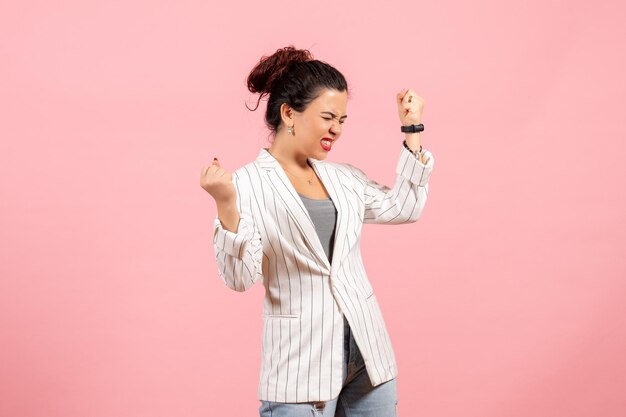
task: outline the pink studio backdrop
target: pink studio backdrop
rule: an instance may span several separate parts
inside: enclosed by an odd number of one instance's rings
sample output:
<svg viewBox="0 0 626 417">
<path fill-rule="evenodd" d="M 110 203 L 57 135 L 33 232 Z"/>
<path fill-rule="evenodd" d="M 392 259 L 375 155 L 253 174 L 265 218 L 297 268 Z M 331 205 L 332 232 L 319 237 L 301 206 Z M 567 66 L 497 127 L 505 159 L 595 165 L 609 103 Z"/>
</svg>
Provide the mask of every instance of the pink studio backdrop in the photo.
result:
<svg viewBox="0 0 626 417">
<path fill-rule="evenodd" d="M 260 362 L 262 285 L 240 295 L 226 288 L 217 276 L 210 233 L 216 206 L 199 185 L 199 170 L 216 156 L 231 171 L 252 160 L 268 141 L 262 111 L 249 112 L 243 104 L 257 99 L 245 90 L 245 77 L 260 57 L 288 44 L 310 49 L 317 58 L 330 62 L 346 75 L 352 91 L 344 133 L 328 160 L 350 162 L 381 183 L 392 184 L 401 140 L 394 96 L 403 87 L 412 87 L 426 100 L 423 143 L 437 158 L 425 214 L 415 225 L 364 227 L 362 253 L 388 325 L 399 362 L 400 415 L 404 416 L 523 417 L 626 417 L 626 178 L 625 159 L 626 31 L 620 26 L 626 7 L 620 2 L 498 1 L 299 2 L 25 1 L 0 4 L 0 416 L 13 417 L 257 416 L 256 386 Z"/>
</svg>

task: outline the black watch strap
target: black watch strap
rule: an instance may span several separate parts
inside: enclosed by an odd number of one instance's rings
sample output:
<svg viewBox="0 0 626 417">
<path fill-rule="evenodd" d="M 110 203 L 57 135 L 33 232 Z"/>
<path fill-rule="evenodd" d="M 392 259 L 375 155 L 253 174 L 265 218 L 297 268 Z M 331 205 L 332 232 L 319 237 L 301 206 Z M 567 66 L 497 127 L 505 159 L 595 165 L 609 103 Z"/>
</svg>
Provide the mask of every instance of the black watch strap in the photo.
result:
<svg viewBox="0 0 626 417">
<path fill-rule="evenodd" d="M 420 132 L 424 130 L 424 125 L 422 124 L 417 124 L 419 125 L 415 125 L 401 126 L 401 132 L 408 133 L 413 133 Z"/>
</svg>

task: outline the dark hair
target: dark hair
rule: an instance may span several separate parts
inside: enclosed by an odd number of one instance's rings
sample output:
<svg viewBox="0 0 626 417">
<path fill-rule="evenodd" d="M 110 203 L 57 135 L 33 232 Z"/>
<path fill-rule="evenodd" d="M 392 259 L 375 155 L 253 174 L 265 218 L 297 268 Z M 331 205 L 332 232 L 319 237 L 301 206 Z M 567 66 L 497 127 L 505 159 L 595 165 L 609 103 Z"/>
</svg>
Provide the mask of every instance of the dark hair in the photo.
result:
<svg viewBox="0 0 626 417">
<path fill-rule="evenodd" d="M 280 107 L 284 102 L 298 112 L 304 111 L 311 102 L 317 98 L 324 89 L 333 89 L 341 92 L 348 91 L 347 83 L 343 75 L 336 69 L 327 63 L 313 59 L 312 55 L 308 50 L 298 49 L 291 45 L 284 48 L 278 49 L 272 56 L 263 56 L 259 62 L 253 69 L 247 79 L 247 87 L 251 93 L 261 93 L 256 108 L 248 110 L 255 111 L 263 97 L 269 95 L 265 117 L 266 124 L 273 134 L 276 133 L 281 123 Z"/>
</svg>

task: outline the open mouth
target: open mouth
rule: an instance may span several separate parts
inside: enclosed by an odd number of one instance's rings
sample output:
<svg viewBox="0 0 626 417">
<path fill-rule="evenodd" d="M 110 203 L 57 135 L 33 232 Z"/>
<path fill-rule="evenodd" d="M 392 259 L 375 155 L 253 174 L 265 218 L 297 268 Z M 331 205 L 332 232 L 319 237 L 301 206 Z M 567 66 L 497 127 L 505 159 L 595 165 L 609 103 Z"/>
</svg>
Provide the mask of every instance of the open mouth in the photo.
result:
<svg viewBox="0 0 626 417">
<path fill-rule="evenodd" d="M 320 141 L 320 143 L 321 145 L 324 150 L 329 151 L 332 147 L 333 140 L 328 138 L 325 138 Z"/>
</svg>

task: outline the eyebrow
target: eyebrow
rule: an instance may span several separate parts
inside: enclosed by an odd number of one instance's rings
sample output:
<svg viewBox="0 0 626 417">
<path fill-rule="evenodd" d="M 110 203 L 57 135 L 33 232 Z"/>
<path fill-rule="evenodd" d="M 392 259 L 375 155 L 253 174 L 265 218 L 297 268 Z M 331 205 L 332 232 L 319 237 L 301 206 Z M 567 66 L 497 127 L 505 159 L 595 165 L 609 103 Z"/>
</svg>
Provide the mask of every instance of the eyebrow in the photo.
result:
<svg viewBox="0 0 626 417">
<path fill-rule="evenodd" d="M 322 112 L 320 113 L 325 113 L 329 114 L 333 117 L 337 117 L 334 113 L 327 111 Z M 348 117 L 347 115 L 343 115 L 340 119 L 344 119 Z"/>
</svg>

